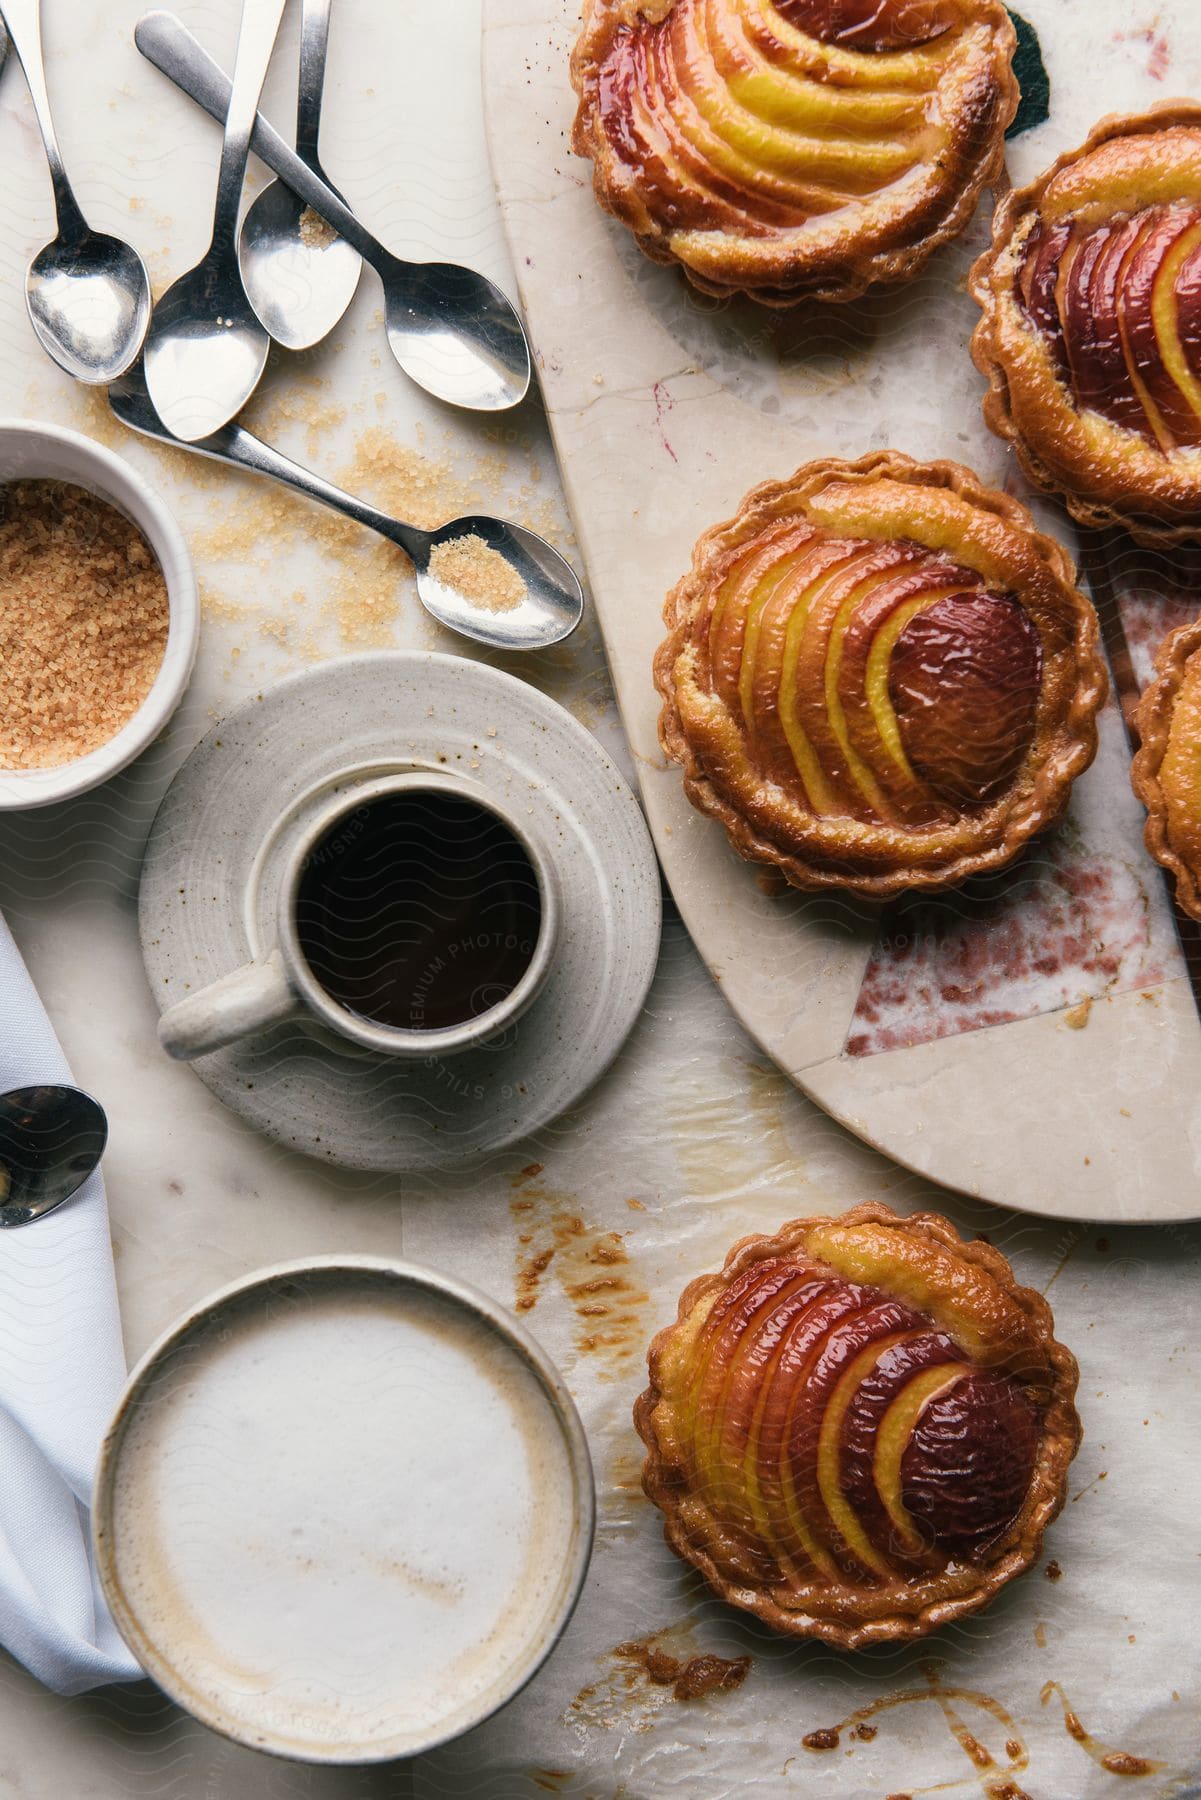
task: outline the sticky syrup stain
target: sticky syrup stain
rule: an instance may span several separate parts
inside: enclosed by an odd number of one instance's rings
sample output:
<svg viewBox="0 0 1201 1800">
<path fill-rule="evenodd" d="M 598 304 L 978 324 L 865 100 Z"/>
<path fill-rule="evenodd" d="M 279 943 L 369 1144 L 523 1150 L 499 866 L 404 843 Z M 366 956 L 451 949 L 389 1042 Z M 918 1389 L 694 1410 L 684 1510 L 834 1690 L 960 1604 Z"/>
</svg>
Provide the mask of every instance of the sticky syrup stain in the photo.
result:
<svg viewBox="0 0 1201 1800">
<path fill-rule="evenodd" d="M 1089 1734 L 1073 1709 L 1063 1688 L 1057 1681 L 1048 1680 L 1040 1691 L 1040 1702 L 1045 1705 L 1056 1696 L 1062 1706 L 1066 1733 L 1106 1772 L 1117 1776 L 1140 1777 L 1151 1775 L 1165 1767 L 1164 1763 L 1110 1748 Z"/>
<path fill-rule="evenodd" d="M 1028 1753 L 1011 1715 L 991 1696 L 968 1688 L 939 1686 L 936 1671 L 926 1670 L 929 1686 L 884 1696 L 855 1710 L 836 1724 L 809 1732 L 801 1741 L 805 1749 L 819 1753 L 839 1750 L 844 1734 L 860 1742 L 871 1742 L 879 1730 L 870 1722 L 880 1715 L 906 1705 L 936 1706 L 948 1730 L 982 1782 L 986 1800 L 1030 1800 L 1010 1777 L 1022 1773 L 1029 1765 Z M 1005 1734 L 1003 1756 L 998 1758 L 969 1726 L 962 1714 L 973 1711 L 998 1725 Z M 942 1782 L 933 1788 L 914 1790 L 913 1794 L 938 1792 L 948 1784 Z"/>
<path fill-rule="evenodd" d="M 753 1663 L 749 1655 L 729 1659 L 707 1652 L 684 1659 L 659 1648 L 656 1634 L 651 1638 L 626 1642 L 616 1647 L 610 1654 L 614 1660 L 642 1669 L 649 1684 L 659 1687 L 669 1687 L 676 1701 L 688 1702 L 703 1698 L 713 1693 L 733 1691 L 742 1685 Z"/>
<path fill-rule="evenodd" d="M 727 1658 L 696 1649 L 688 1626 L 675 1626 L 618 1645 L 603 1658 L 609 1666 L 604 1676 L 580 1689 L 564 1717 L 564 1723 L 582 1728 L 649 1730 L 665 1707 L 676 1702 L 685 1704 L 734 1692 L 744 1683 L 753 1663 L 750 1656 Z"/>
<path fill-rule="evenodd" d="M 632 1262 L 622 1233 L 590 1227 L 571 1204 L 568 1196 L 556 1194 L 524 1171 L 509 1206 L 517 1229 L 515 1304 L 518 1313 L 532 1312 L 542 1295 L 548 1274 L 552 1274 L 576 1316 L 575 1344 L 578 1352 L 596 1357 L 604 1364 L 601 1380 L 625 1379 L 641 1364 L 649 1334 L 644 1315 L 650 1296 L 633 1275 Z"/>
<path fill-rule="evenodd" d="M 795 1104 L 795 1092 L 785 1076 L 772 1064 L 742 1060 L 721 1065 L 725 1086 L 715 1086 L 712 1066 L 706 1065 L 703 1078 L 679 1084 L 668 1101 L 666 1123 L 687 1193 L 694 1198 L 715 1200 L 737 1195 L 745 1202 L 747 1190 L 755 1186 L 793 1191 L 804 1178 L 785 1128 L 785 1108 Z"/>
</svg>

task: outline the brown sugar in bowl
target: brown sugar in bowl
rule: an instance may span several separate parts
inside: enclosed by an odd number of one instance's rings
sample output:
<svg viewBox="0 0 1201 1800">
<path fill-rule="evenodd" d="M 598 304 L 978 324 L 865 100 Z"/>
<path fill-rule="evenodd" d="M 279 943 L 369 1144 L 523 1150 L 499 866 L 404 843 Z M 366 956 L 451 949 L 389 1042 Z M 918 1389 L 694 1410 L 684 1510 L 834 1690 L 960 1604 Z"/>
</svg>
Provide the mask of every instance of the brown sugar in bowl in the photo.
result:
<svg viewBox="0 0 1201 1800">
<path fill-rule="evenodd" d="M 155 492 L 123 459 L 74 431 L 32 421 L 0 419 L 0 484 L 54 482 L 86 491 L 134 526 L 164 578 L 167 608 L 166 635 L 157 670 L 143 698 L 110 735 L 90 748 L 42 766 L 0 766 L 0 811 L 25 810 L 72 798 L 105 782 L 141 754 L 162 731 L 181 700 L 193 668 L 199 633 L 199 608 L 196 582 L 185 540 L 171 513 Z M 105 603 L 109 611 L 120 599 L 113 594 Z"/>
</svg>

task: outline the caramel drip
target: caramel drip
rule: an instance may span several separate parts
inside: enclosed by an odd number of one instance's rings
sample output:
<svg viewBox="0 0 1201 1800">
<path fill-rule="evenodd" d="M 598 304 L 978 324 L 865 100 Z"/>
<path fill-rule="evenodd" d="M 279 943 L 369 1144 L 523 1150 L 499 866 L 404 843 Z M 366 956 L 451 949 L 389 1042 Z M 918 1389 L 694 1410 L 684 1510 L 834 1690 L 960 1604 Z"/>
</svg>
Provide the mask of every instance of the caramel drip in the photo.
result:
<svg viewBox="0 0 1201 1800">
<path fill-rule="evenodd" d="M 834 1725 L 810 1732 L 801 1740 L 805 1749 L 822 1752 L 840 1748 L 844 1733 L 860 1741 L 871 1741 L 877 1734 L 868 1721 L 896 1709 L 916 1705 L 936 1706 L 952 1736 L 979 1775 L 988 1781 L 984 1792 L 998 1800 L 1025 1800 L 1021 1790 L 1005 1778 L 1025 1771 L 1029 1764 L 1029 1755 L 1006 1708 L 988 1694 L 967 1688 L 938 1686 L 931 1674 L 931 1686 L 890 1694 L 861 1706 Z M 965 1709 L 983 1715 L 987 1727 L 995 1726 L 1005 1733 L 1003 1756 L 995 1755 L 961 1716 Z"/>
<path fill-rule="evenodd" d="M 1167 454 L 1201 446 L 1201 209 L 1188 203 L 1152 207 L 1097 224 L 1074 222 L 1035 227 L 1028 238 L 1017 280 L 1017 295 L 1028 320 L 1047 342 L 1057 371 L 1081 411 L 1093 411 Z"/>
<path fill-rule="evenodd" d="M 1119 1776 L 1140 1777 L 1152 1774 L 1166 1767 L 1164 1763 L 1110 1748 L 1089 1734 L 1073 1709 L 1063 1688 L 1057 1681 L 1048 1680 L 1040 1691 L 1040 1701 L 1045 1706 L 1054 1695 L 1062 1706 L 1066 1733 L 1106 1772 Z"/>
</svg>

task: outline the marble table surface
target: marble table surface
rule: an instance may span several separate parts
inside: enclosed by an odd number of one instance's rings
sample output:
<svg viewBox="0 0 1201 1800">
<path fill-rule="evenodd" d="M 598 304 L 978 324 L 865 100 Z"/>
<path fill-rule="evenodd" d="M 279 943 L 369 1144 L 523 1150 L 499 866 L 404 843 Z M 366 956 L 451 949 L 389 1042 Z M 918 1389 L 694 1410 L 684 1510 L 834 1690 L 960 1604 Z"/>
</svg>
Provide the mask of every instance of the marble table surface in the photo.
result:
<svg viewBox="0 0 1201 1800">
<path fill-rule="evenodd" d="M 0 1797 L 13 1800 L 396 1800 L 401 1796 L 685 1793 L 660 1759 L 716 1730 L 709 1706 L 582 1720 L 577 1691 L 617 1643 L 605 1591 L 633 1592 L 621 1636 L 703 1622 L 709 1645 L 743 1641 L 669 1558 L 637 1483 L 637 1445 L 628 1421 L 647 1339 L 692 1274 L 718 1263 L 732 1238 L 799 1214 L 883 1197 L 904 1208 L 932 1202 L 1009 1249 L 1024 1280 L 1054 1287 L 1064 1338 L 1102 1337 L 1098 1295 L 1137 1300 L 1147 1352 L 1179 1346 L 1181 1283 L 1197 1267 L 1199 1233 L 1048 1227 L 937 1192 L 864 1147 L 798 1094 L 742 1033 L 669 908 L 658 974 L 642 1019 L 615 1067 L 567 1119 L 488 1162 L 422 1180 L 338 1172 L 282 1151 L 225 1111 L 191 1072 L 160 1055 L 134 910 L 141 847 L 166 781 L 214 718 L 282 673 L 351 649 L 405 646 L 463 650 L 422 615 L 409 577 L 388 550 L 255 482 L 132 439 L 39 354 L 24 315 L 17 272 L 49 234 L 49 189 L 20 72 L 10 66 L 1 80 L 0 413 L 58 420 L 113 444 L 165 492 L 189 538 L 204 596 L 203 642 L 193 688 L 168 733 L 137 766 L 85 801 L 0 822 L 0 900 L 80 1081 L 103 1099 L 113 1127 L 106 1167 L 126 1347 L 131 1359 L 204 1292 L 268 1261 L 333 1250 L 401 1254 L 448 1266 L 514 1305 L 565 1370 L 596 1450 L 601 1522 L 592 1576 L 569 1634 L 537 1681 L 491 1727 L 429 1764 L 337 1773 L 270 1761 L 209 1734 L 146 1683 L 61 1701 L 0 1655 Z M 513 289 L 491 183 L 479 102 L 479 0 L 336 0 L 323 153 L 330 175 L 395 250 L 470 260 Z M 433 492 L 512 511 L 573 549 L 545 427 L 536 400 L 498 422 L 469 423 L 414 394 L 385 353 L 374 280 L 366 274 L 347 322 L 318 353 L 273 362 L 253 416 L 272 441 L 375 499 Z M 49 73 L 67 159 L 90 217 L 139 245 L 158 288 L 193 262 L 206 242 L 217 138 L 132 48 L 140 0 L 46 0 Z M 1140 1582 L 1105 1569 L 1106 1619 L 1083 1613 L 1058 1644 L 1064 1655 L 1104 1630 L 1128 1669 L 1182 1688 L 1180 1620 L 1121 1624 L 1138 1604 Z M 570 644 L 519 667 L 597 733 L 632 778 L 598 638 L 589 625 Z M 794 1690 L 798 1660 L 755 1640 L 764 1685 L 792 1739 L 817 1724 L 850 1665 L 806 1654 L 806 1687 Z M 1055 1550 L 1066 1570 L 1090 1567 L 1131 1530 L 1116 1478 L 1070 1511 Z M 1143 1395 L 1102 1378 L 1089 1386 L 1079 1488 L 1096 1475 L 1135 1411 L 1150 1431 Z M 623 1274 L 605 1331 L 585 1331 L 574 1274 L 599 1243 L 617 1251 Z M 1006 1615 L 1021 1644 L 1022 1684 L 1062 1666 L 1055 1652 L 1027 1648 L 1050 1593 L 1041 1583 Z M 181 0 L 180 14 L 228 62 L 236 26 L 236 0 Z M 705 1794 L 778 1793 L 776 1743 L 746 1741 L 747 1784 L 715 1781 Z M 282 127 L 289 122 L 298 7 L 290 9 L 265 108 Z M 1197 1444 L 1169 1419 L 1162 1454 L 1194 1469 Z M 843 1765 L 822 1769 L 821 1793 L 864 1792 Z M 989 1640 L 967 1633 L 939 1654 L 969 1663 Z M 1190 1503 L 1184 1478 L 1170 1493 L 1186 1538 Z M 540 1284 L 531 1257 L 545 1241 L 555 1257 Z M 873 1691 L 905 1670 L 863 1669 Z M 962 1756 L 950 1745 L 943 1777 L 963 1778 Z"/>
</svg>

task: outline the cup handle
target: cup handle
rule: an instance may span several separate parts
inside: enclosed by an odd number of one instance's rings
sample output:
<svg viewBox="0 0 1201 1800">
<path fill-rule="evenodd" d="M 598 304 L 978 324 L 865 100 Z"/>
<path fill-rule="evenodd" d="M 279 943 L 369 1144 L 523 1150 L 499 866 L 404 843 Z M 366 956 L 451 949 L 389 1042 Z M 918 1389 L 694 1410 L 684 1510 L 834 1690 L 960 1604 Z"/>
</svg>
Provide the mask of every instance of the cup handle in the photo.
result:
<svg viewBox="0 0 1201 1800">
<path fill-rule="evenodd" d="M 172 1058 L 188 1061 L 224 1047 L 298 1013 L 302 1006 L 290 983 L 279 950 L 274 948 L 265 958 L 244 965 L 170 1007 L 160 1018 L 158 1032 L 160 1044 Z"/>
</svg>

